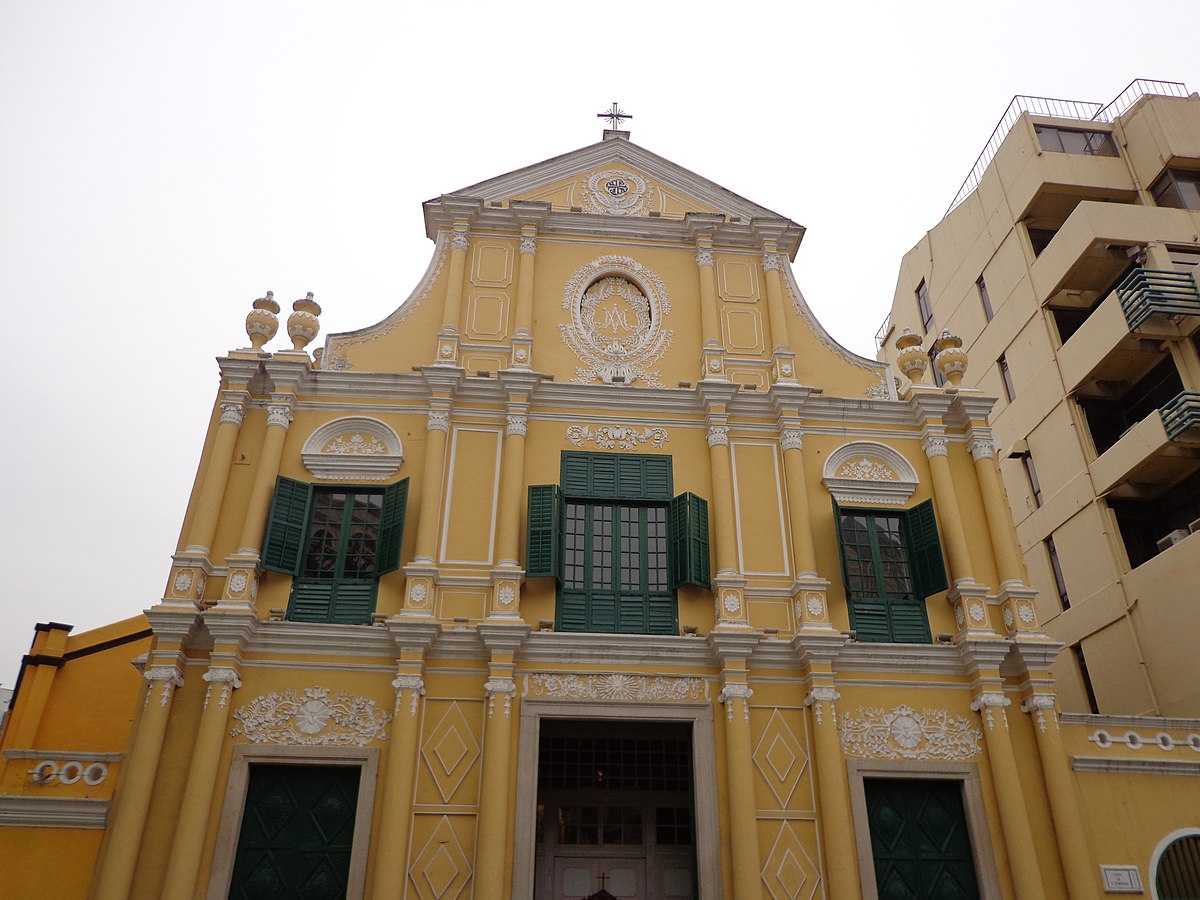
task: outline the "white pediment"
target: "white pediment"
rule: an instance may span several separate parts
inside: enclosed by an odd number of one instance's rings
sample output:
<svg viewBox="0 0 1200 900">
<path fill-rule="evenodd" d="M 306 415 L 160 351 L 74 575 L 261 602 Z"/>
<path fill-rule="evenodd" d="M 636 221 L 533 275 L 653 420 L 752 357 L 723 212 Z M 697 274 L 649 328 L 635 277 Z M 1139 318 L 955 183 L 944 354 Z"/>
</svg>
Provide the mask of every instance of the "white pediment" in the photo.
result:
<svg viewBox="0 0 1200 900">
<path fill-rule="evenodd" d="M 304 466 L 313 476 L 323 479 L 346 481 L 377 481 L 389 479 L 398 472 L 404 460 L 403 448 L 397 433 L 381 420 L 365 417 L 343 417 L 319 426 L 305 441 L 301 453 Z"/>
<path fill-rule="evenodd" d="M 912 465 L 896 450 L 884 444 L 870 441 L 855 441 L 843 445 L 830 454 L 824 465 L 822 481 L 839 504 L 846 503 L 877 505 L 906 505 L 918 484 L 917 473 Z"/>
</svg>

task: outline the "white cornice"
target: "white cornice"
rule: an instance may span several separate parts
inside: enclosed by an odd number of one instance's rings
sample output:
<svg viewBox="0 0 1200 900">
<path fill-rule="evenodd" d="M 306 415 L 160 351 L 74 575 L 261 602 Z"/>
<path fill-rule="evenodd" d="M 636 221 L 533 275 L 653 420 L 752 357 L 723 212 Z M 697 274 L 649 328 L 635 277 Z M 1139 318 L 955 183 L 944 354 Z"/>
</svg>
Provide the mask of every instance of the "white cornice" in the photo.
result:
<svg viewBox="0 0 1200 900">
<path fill-rule="evenodd" d="M 1115 728 L 1138 728 L 1200 732 L 1200 718 L 1182 718 L 1130 715 L 1105 715 L 1073 713 L 1063 712 L 1060 716 L 1061 725 Z"/>
<path fill-rule="evenodd" d="M 102 829 L 106 827 L 109 801 L 89 798 L 75 798 L 29 795 L 0 795 L 0 826 L 17 827 L 45 827 Z"/>
<path fill-rule="evenodd" d="M 701 638 L 673 636 L 600 634 L 534 631 L 527 637 L 519 657 L 521 664 L 580 663 L 604 664 L 609 663 L 652 663 L 660 665 L 702 666 L 706 667 L 716 665 L 707 641 Z"/>
<path fill-rule="evenodd" d="M 842 647 L 834 663 L 834 672 L 876 671 L 964 675 L 966 670 L 957 647 L 949 644 L 914 645 L 910 644 L 849 642 Z"/>
<path fill-rule="evenodd" d="M 1175 760 L 1146 757 L 1135 759 L 1130 758 L 1071 756 L 1071 769 L 1076 772 L 1103 774 L 1142 774 L 1200 776 L 1200 761 Z"/>
<path fill-rule="evenodd" d="M 265 653 L 276 654 L 294 654 L 319 653 L 340 656 L 392 658 L 395 654 L 392 637 L 385 628 L 360 625 L 338 625 L 322 623 L 279 622 L 271 621 L 261 623 L 246 649 L 248 655 Z"/>
</svg>

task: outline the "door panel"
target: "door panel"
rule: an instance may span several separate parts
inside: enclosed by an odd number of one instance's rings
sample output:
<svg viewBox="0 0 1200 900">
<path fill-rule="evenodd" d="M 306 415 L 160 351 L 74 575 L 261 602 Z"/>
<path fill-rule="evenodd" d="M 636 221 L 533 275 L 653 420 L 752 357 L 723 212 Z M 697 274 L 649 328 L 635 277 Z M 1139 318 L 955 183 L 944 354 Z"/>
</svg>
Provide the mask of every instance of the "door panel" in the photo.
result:
<svg viewBox="0 0 1200 900">
<path fill-rule="evenodd" d="M 641 859 L 592 857 L 582 858 L 558 858 L 555 863 L 554 900 L 583 900 L 602 889 L 620 900 L 642 900 L 646 897 L 645 888 L 645 861 Z"/>
<path fill-rule="evenodd" d="M 977 900 L 979 895 L 970 841 L 963 804 L 961 782 L 954 780 L 916 779 L 866 779 L 865 784 L 868 815 L 878 896 L 883 900 Z"/>
</svg>

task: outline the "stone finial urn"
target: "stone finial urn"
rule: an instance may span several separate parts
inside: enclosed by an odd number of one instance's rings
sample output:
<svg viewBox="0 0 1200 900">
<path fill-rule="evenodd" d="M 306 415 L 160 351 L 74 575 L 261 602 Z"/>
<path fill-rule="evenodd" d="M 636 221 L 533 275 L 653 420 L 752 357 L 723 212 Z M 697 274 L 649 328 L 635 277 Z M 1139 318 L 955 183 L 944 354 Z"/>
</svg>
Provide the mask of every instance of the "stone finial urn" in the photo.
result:
<svg viewBox="0 0 1200 900">
<path fill-rule="evenodd" d="M 963 340 L 945 329 L 932 345 L 935 351 L 934 364 L 947 383 L 955 387 L 959 385 L 967 368 L 968 362 L 968 354 L 962 348 Z"/>
<path fill-rule="evenodd" d="M 293 342 L 293 350 L 302 351 L 315 338 L 319 330 L 319 324 L 318 317 L 321 312 L 321 308 L 314 300 L 313 292 L 308 292 L 304 298 L 295 301 L 293 305 L 294 312 L 288 317 L 287 328 L 288 334 Z"/>
<path fill-rule="evenodd" d="M 895 345 L 898 351 L 897 358 L 897 366 L 902 373 L 914 383 L 919 383 L 922 379 L 928 363 L 928 358 L 922 347 L 922 339 L 911 330 L 906 328 L 896 340 Z"/>
<path fill-rule="evenodd" d="M 245 322 L 245 328 L 253 349 L 260 352 L 264 345 L 273 338 L 278 329 L 278 315 L 281 306 L 273 299 L 273 291 L 268 291 L 264 296 L 253 301 L 251 312 L 247 316 Z"/>
</svg>

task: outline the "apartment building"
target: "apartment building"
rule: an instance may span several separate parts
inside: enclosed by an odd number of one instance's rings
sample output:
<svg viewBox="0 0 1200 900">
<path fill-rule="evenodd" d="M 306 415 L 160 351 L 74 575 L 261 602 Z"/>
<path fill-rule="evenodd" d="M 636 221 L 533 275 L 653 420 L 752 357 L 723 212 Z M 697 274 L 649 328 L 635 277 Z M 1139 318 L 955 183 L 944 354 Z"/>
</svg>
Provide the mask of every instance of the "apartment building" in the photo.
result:
<svg viewBox="0 0 1200 900">
<path fill-rule="evenodd" d="M 1197 352 L 1200 309 L 1200 98 L 1181 83 L 1137 80 L 1109 104 L 1020 96 L 1013 99 L 946 214 L 903 258 L 890 314 L 877 334 L 880 360 L 897 361 L 896 338 L 911 329 L 933 357 L 943 331 L 961 338 L 971 360 L 962 384 L 1000 398 L 993 416 L 1003 478 L 1031 583 L 1039 589 L 1039 617 L 1047 632 L 1068 646 L 1055 665 L 1064 709 L 1091 713 L 1195 716 L 1200 710 L 1194 655 L 1200 620 L 1200 357 Z M 939 378 L 938 367 L 910 365 L 907 374 L 924 381 Z"/>
</svg>

